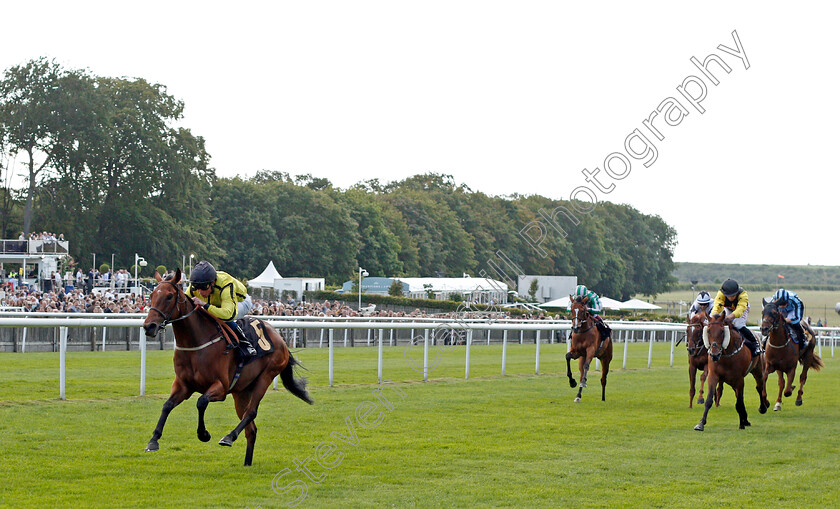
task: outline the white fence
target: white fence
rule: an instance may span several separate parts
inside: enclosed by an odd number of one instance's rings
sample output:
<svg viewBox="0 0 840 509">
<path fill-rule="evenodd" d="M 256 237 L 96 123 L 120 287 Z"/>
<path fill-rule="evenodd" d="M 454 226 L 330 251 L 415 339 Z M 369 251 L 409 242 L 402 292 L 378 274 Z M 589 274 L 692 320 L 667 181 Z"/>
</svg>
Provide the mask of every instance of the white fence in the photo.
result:
<svg viewBox="0 0 840 509">
<path fill-rule="evenodd" d="M 471 349 L 474 330 L 488 331 L 487 340 L 489 345 L 490 331 L 502 331 L 502 349 L 501 374 L 505 376 L 509 331 L 520 331 L 520 343 L 522 331 L 536 331 L 535 375 L 540 373 L 540 360 L 541 332 L 549 332 L 549 342 L 553 342 L 553 331 L 569 331 L 571 327 L 570 321 L 514 320 L 503 320 L 493 321 L 469 319 L 407 319 L 385 318 L 374 320 L 367 318 L 352 318 L 326 319 L 322 317 L 261 317 L 277 329 L 320 329 L 328 332 L 328 372 L 329 386 L 333 387 L 334 359 L 334 331 L 356 329 L 378 330 L 378 380 L 381 385 L 383 378 L 383 354 L 386 330 L 406 329 L 423 331 L 422 337 L 411 334 L 418 344 L 423 339 L 423 380 L 428 381 L 430 341 L 437 344 L 437 334 L 443 332 L 446 337 L 451 338 L 451 331 L 460 331 L 464 334 L 465 358 L 465 379 L 469 378 Z M 53 318 L 36 317 L 30 314 L 25 317 L 10 313 L 0 318 L 0 327 L 53 327 L 59 330 L 59 346 L 60 365 L 59 372 L 60 398 L 65 400 L 65 360 L 67 347 L 68 327 L 140 327 L 146 315 L 115 315 L 132 317 L 115 318 L 113 314 L 94 318 L 85 313 L 67 314 L 60 318 L 53 314 L 42 314 Z M 626 370 L 628 344 L 639 339 L 649 343 L 647 368 L 651 368 L 655 333 L 664 332 L 667 341 L 670 332 L 670 365 L 673 366 L 675 346 L 681 333 L 685 332 L 686 324 L 655 322 L 614 321 L 608 323 L 613 330 L 613 340 L 624 344 L 622 368 Z M 840 327 L 816 328 L 818 334 L 818 354 L 822 357 L 822 346 L 827 340 L 830 344 L 832 358 Z M 145 396 L 146 366 L 146 336 L 140 334 L 140 395 Z"/>
</svg>

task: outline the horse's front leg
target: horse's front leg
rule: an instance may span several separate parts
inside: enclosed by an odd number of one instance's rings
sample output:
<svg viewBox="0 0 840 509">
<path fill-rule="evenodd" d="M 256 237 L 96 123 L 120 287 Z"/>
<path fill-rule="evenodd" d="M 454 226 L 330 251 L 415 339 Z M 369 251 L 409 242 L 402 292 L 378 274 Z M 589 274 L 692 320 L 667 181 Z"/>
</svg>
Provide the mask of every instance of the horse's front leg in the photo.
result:
<svg viewBox="0 0 840 509">
<path fill-rule="evenodd" d="M 710 397 L 705 399 L 704 411 L 702 417 L 700 421 L 694 428 L 695 430 L 700 431 L 704 431 L 704 427 L 707 421 L 707 416 L 713 404 L 714 397 Z M 708 380 L 709 382 L 710 392 L 715 388 L 718 382 L 717 376 L 711 368 L 707 364 L 707 369 L 709 373 Z"/>
<path fill-rule="evenodd" d="M 577 383 L 573 377 L 570 366 L 570 360 L 578 358 L 573 353 L 572 351 L 566 353 L 567 371 L 567 376 L 569 380 L 570 387 L 573 388 L 577 386 Z"/>
<path fill-rule="evenodd" d="M 735 383 L 734 388 L 736 395 L 736 403 L 735 408 L 739 416 L 739 429 L 745 429 L 746 426 L 750 426 L 752 424 L 748 421 L 748 417 L 744 401 L 744 381 L 743 379 Z"/>
<path fill-rule="evenodd" d="M 696 374 L 697 368 L 689 360 L 689 378 L 690 382 L 689 397 L 689 408 L 693 408 L 693 404 L 695 393 L 695 388 Z M 698 404 L 701 404 L 703 401 L 703 383 L 706 377 L 701 375 L 700 398 L 698 398 Z"/>
<path fill-rule="evenodd" d="M 149 442 L 145 450 L 147 452 L 151 452 L 159 450 L 159 446 L 158 441 L 162 435 L 162 431 L 164 427 L 169 414 L 175 407 L 189 397 L 193 393 L 176 379 L 171 388 L 170 396 L 164 404 L 157 425 Z"/>
<path fill-rule="evenodd" d="M 223 401 L 226 397 L 224 385 L 218 380 L 211 385 L 211 386 L 198 400 L 196 404 L 198 411 L 198 418 L 197 437 L 203 442 L 208 442 L 211 438 L 211 434 L 206 430 L 204 416 L 206 408 L 210 402 L 219 401 Z"/>
</svg>

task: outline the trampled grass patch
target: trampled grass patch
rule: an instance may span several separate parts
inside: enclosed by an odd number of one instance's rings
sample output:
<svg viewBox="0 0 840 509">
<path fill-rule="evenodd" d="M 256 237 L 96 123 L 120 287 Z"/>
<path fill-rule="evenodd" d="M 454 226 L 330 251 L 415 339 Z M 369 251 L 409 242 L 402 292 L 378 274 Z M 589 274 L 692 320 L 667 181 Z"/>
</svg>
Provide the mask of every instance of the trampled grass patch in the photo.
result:
<svg viewBox="0 0 840 509">
<path fill-rule="evenodd" d="M 811 371 L 802 408 L 786 398 L 782 412 L 757 413 L 758 395 L 750 388 L 745 399 L 753 427 L 739 432 L 732 391 L 727 388 L 721 408 L 712 408 L 705 433 L 692 431 L 703 410 L 688 408 L 685 350 L 678 348 L 674 368 L 669 367 L 668 345 L 656 344 L 652 369 L 647 370 L 647 344 L 629 344 L 627 370 L 621 370 L 622 345 L 618 343 L 604 402 L 599 399 L 598 373 L 593 373 L 579 405 L 565 377 L 564 345 L 541 345 L 540 376 L 534 376 L 535 345 L 510 345 L 506 378 L 500 376 L 501 347 L 472 346 L 470 380 L 464 380 L 464 347 L 441 352 L 429 384 L 405 363 L 403 348 L 385 348 L 384 378 L 397 381 L 404 398 L 391 389 L 383 389 L 391 411 L 376 396 L 376 348 L 336 349 L 335 388 L 327 387 L 327 351 L 313 348 L 296 353 L 306 366 L 316 404 L 309 407 L 283 390 L 269 392 L 260 408 L 254 467 L 243 468 L 244 436 L 229 449 L 215 443 L 237 423 L 231 400 L 208 407 L 207 425 L 215 440 L 203 444 L 195 438 L 196 414 L 193 397 L 172 412 L 157 453 L 143 453 L 172 379 L 171 352 L 149 352 L 147 397 L 139 398 L 139 355 L 135 352 L 89 352 L 68 354 L 67 401 L 58 401 L 58 354 L 0 354 L 0 472 L 4 478 L 0 506 L 161 507 L 285 507 L 307 490 L 298 507 L 605 507 L 624 506 L 683 507 L 703 505 L 751 507 L 822 507 L 835 505 L 839 492 L 835 472 L 840 439 L 840 397 L 835 389 L 840 379 L 840 364 L 824 349 L 826 368 L 818 374 Z M 329 440 L 337 447 L 328 460 L 339 463 L 328 470 L 309 460 L 310 477 L 295 469 Z M 355 411 L 365 400 L 377 404 L 382 419 L 369 429 L 359 424 Z M 771 401 L 775 399 L 775 380 L 770 379 Z"/>
</svg>

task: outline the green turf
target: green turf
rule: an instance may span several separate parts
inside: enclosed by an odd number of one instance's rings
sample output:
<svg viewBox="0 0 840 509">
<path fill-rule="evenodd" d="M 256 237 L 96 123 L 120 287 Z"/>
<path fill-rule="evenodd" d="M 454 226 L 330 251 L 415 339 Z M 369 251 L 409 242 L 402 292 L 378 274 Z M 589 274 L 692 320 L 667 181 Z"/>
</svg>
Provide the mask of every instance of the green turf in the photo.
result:
<svg viewBox="0 0 840 509">
<path fill-rule="evenodd" d="M 206 423 L 215 440 L 205 444 L 195 439 L 195 397 L 173 411 L 156 454 L 143 452 L 172 379 L 171 352 L 149 352 L 147 397 L 139 398 L 139 356 L 136 352 L 68 353 L 67 401 L 58 401 L 58 354 L 0 354 L 1 507 L 286 507 L 299 490 L 280 495 L 272 491 L 272 479 L 286 467 L 293 472 L 276 482 L 279 489 L 296 479 L 305 481 L 309 492 L 299 507 L 690 507 L 700 505 L 751 507 L 833 507 L 840 492 L 835 472 L 840 443 L 839 364 L 824 347 L 825 370 L 810 375 L 802 408 L 786 398 L 782 412 L 758 415 L 755 391 L 749 391 L 746 400 L 752 427 L 740 432 L 731 389 L 724 394 L 723 406 L 712 409 L 705 433 L 693 432 L 702 409 L 688 409 L 685 349 L 678 349 L 674 368 L 669 367 L 668 345 L 656 344 L 653 369 L 647 370 L 647 344 L 630 344 L 628 370 L 621 370 L 622 344 L 617 344 L 605 402 L 599 401 L 598 373 L 593 373 L 581 403 L 573 403 L 575 392 L 565 378 L 564 345 L 542 345 L 541 373 L 534 377 L 534 345 L 510 345 L 507 377 L 499 377 L 501 347 L 473 346 L 470 380 L 464 380 L 464 346 L 442 353 L 429 383 L 405 365 L 402 348 L 385 348 L 385 378 L 400 380 L 404 399 L 385 389 L 394 410 L 382 409 L 382 421 L 370 430 L 357 423 L 354 410 L 365 401 L 375 401 L 376 348 L 338 349 L 334 389 L 326 387 L 326 350 L 311 349 L 297 352 L 309 370 L 315 406 L 309 406 L 282 391 L 267 393 L 257 420 L 260 429 L 253 468 L 243 468 L 244 436 L 229 449 L 215 444 L 236 423 L 231 401 L 210 405 Z M 339 447 L 327 460 L 342 462 L 329 471 L 311 462 L 313 475 L 326 474 L 319 484 L 304 477 L 292 462 L 313 455 L 318 445 L 329 440 Z M 346 417 L 353 422 L 359 445 L 353 446 L 330 436 L 333 431 L 348 436 Z"/>
</svg>

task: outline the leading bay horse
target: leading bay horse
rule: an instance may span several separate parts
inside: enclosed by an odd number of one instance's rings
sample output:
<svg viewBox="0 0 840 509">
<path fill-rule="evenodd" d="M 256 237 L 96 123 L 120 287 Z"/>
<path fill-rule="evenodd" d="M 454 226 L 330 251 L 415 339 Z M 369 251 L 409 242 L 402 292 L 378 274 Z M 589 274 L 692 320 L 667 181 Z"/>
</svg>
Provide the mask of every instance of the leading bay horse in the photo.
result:
<svg viewBox="0 0 840 509">
<path fill-rule="evenodd" d="M 689 395 L 689 408 L 693 408 L 693 402 L 696 391 L 695 387 L 696 383 L 696 374 L 698 370 L 701 372 L 700 381 L 699 397 L 697 399 L 697 404 L 704 404 L 704 388 L 708 374 L 708 351 L 703 340 L 703 328 L 709 317 L 704 311 L 696 314 L 689 319 L 686 331 L 686 344 L 688 355 L 688 367 L 690 384 Z M 713 394 L 715 399 L 715 405 L 719 407 L 722 388 L 721 382 L 716 390 L 713 386 L 709 386 L 709 394 Z"/>
<path fill-rule="evenodd" d="M 815 341 L 812 341 L 803 349 L 792 340 L 791 336 L 786 330 L 784 316 L 775 303 L 763 301 L 765 304 L 762 315 L 761 331 L 762 335 L 768 337 L 765 354 L 765 383 L 770 374 L 774 372 L 778 372 L 778 383 L 779 391 L 774 411 L 780 411 L 783 390 L 785 397 L 791 397 L 794 387 L 792 383 L 796 373 L 797 361 L 803 365 L 799 380 L 799 389 L 795 404 L 801 407 L 804 388 L 807 378 L 807 372 L 811 368 L 818 372 L 824 365 L 822 360 L 814 351 Z M 787 386 L 785 387 L 785 374 L 787 378 Z"/>
<path fill-rule="evenodd" d="M 143 326 L 147 336 L 154 337 L 168 324 L 172 324 L 175 340 L 174 364 L 175 376 L 170 396 L 164 404 L 158 423 L 145 451 L 157 451 L 165 422 L 172 409 L 195 393 L 201 393 L 196 405 L 198 410 L 197 437 L 205 443 L 212 437 L 205 427 L 204 414 L 209 402 L 226 400 L 227 394 L 232 394 L 237 414 L 241 420 L 237 426 L 218 443 L 224 446 L 231 446 L 241 432 L 245 431 L 247 443 L 244 465 L 251 466 L 257 429 L 254 422 L 260 402 L 273 379 L 279 374 L 283 384 L 291 393 L 306 402 L 312 404 L 304 379 L 294 379 L 293 367 L 298 363 L 292 356 L 282 336 L 271 326 L 261 321 L 266 339 L 273 344 L 274 352 L 251 362 L 243 367 L 239 379 L 235 378 L 237 360 L 233 350 L 228 350 L 218 321 L 201 307 L 196 306 L 180 287 L 181 271 L 177 269 L 174 275 L 163 279 L 157 274 L 158 285 L 150 296 L 150 310 Z"/>
<path fill-rule="evenodd" d="M 765 414 L 769 405 L 766 396 L 764 370 L 764 360 L 762 354 L 753 359 L 749 348 L 745 348 L 744 342 L 739 333 L 726 322 L 722 312 L 721 313 L 712 317 L 704 331 L 704 342 L 708 350 L 709 386 L 714 388 L 720 380 L 731 386 L 736 394 L 736 402 L 735 407 L 739 417 L 739 429 L 744 429 L 750 425 L 744 401 L 745 376 L 751 373 L 756 381 L 756 387 L 760 400 L 759 412 Z M 707 416 L 712 404 L 712 398 L 706 398 L 703 416 L 694 429 L 702 432 L 707 421 Z"/>
<path fill-rule="evenodd" d="M 570 359 L 579 359 L 580 387 L 574 402 L 580 402 L 583 388 L 587 386 L 587 375 L 591 361 L 596 357 L 602 364 L 601 384 L 602 388 L 602 401 L 605 401 L 605 388 L 613 351 L 612 340 L 608 337 L 600 343 L 600 333 L 596 327 L 594 319 L 587 309 L 588 298 L 580 297 L 573 298 L 571 308 L 572 324 L 570 340 L 570 350 L 566 355 L 567 371 L 570 387 L 574 388 L 577 384 L 572 375 L 570 364 Z"/>
</svg>

